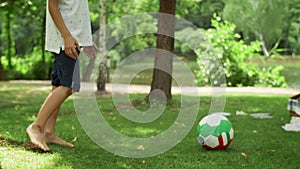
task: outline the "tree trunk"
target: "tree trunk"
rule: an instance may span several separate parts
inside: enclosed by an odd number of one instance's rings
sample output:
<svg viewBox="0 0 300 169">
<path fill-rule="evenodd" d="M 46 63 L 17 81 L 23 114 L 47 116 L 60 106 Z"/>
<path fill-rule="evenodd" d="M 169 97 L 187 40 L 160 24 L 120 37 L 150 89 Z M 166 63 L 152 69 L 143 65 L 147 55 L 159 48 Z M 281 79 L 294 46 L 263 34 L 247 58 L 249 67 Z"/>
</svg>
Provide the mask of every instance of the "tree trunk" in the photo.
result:
<svg viewBox="0 0 300 169">
<path fill-rule="evenodd" d="M 172 82 L 172 65 L 173 61 L 174 39 L 174 18 L 166 15 L 166 14 L 175 15 L 176 0 L 160 0 L 160 8 L 159 13 L 167 13 L 165 14 L 159 15 L 158 28 L 157 43 L 157 47 L 158 51 L 156 53 L 153 74 L 151 86 L 151 90 L 150 92 L 156 89 L 163 91 L 168 101 L 172 98 L 171 92 Z M 161 55 L 161 50 L 166 51 L 162 57 Z"/>
<path fill-rule="evenodd" d="M 293 51 L 291 51 L 289 46 L 289 42 L 288 38 L 289 39 L 292 22 L 293 14 L 292 12 L 291 14 L 289 14 L 286 20 L 287 26 L 286 25 L 286 30 L 282 32 L 285 32 L 285 36 L 283 37 L 286 37 L 284 45 L 284 48 L 288 50 L 285 50 L 285 55 L 292 54 L 293 56 Z M 291 11 L 293 7 L 293 4 L 292 3 L 288 5 L 288 11 Z"/>
<path fill-rule="evenodd" d="M 7 6 L 8 10 L 6 16 L 6 24 L 7 40 L 7 48 L 8 46 L 7 51 L 8 49 L 7 53 L 8 65 L 9 69 L 12 69 L 12 65 L 11 61 L 13 52 L 12 49 L 13 45 L 12 45 L 11 28 L 11 19 L 12 21 L 11 15 L 13 11 L 12 12 L 13 1 L 10 2 L 9 1 Z"/>
<path fill-rule="evenodd" d="M 261 40 L 261 44 L 264 56 L 266 57 L 264 58 L 269 58 L 269 56 L 270 56 L 265 43 L 263 36 L 264 35 L 260 32 L 258 35 L 259 37 L 260 42 Z"/>
<path fill-rule="evenodd" d="M 7 79 L 6 73 L 3 66 L 1 62 L 1 56 L 0 59 L 0 81 L 4 80 L 8 80 Z"/>
<path fill-rule="evenodd" d="M 46 25 L 46 13 L 44 12 L 43 20 L 42 25 L 41 35 L 42 39 L 41 44 L 42 58 L 42 62 L 44 63 L 46 62 L 45 55 L 45 39 Z"/>
<path fill-rule="evenodd" d="M 92 72 L 94 68 L 95 63 L 95 59 L 93 58 L 89 60 L 89 63 L 86 69 L 85 70 L 82 81 L 85 82 L 89 82 L 92 74 Z"/>
<path fill-rule="evenodd" d="M 100 18 L 99 27 L 99 34 L 98 45 L 100 54 L 100 58 L 104 58 L 104 54 L 106 49 L 105 45 L 106 29 L 105 31 L 106 19 L 106 10 L 104 0 L 99 0 L 100 11 L 99 20 Z M 106 88 L 105 89 L 106 81 L 106 72 L 104 60 L 106 59 L 100 59 L 101 63 L 99 63 L 98 71 L 97 86 L 97 91 L 100 92 L 105 92 Z"/>
</svg>

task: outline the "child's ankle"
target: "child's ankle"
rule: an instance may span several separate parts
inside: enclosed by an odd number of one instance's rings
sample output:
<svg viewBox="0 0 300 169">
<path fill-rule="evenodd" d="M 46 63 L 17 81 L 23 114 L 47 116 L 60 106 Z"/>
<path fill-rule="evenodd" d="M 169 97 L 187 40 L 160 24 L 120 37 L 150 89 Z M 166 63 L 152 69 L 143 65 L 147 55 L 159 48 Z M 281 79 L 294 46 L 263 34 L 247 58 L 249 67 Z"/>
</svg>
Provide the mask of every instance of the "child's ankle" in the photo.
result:
<svg viewBox="0 0 300 169">
<path fill-rule="evenodd" d="M 42 133 L 43 133 L 43 129 L 44 130 L 42 126 L 38 124 L 32 123 L 30 126 L 31 129 L 36 131 L 36 130 Z"/>
<path fill-rule="evenodd" d="M 44 133 L 44 134 L 46 137 L 50 137 L 54 136 L 54 132 L 53 131 L 49 131 L 45 130 Z"/>
</svg>

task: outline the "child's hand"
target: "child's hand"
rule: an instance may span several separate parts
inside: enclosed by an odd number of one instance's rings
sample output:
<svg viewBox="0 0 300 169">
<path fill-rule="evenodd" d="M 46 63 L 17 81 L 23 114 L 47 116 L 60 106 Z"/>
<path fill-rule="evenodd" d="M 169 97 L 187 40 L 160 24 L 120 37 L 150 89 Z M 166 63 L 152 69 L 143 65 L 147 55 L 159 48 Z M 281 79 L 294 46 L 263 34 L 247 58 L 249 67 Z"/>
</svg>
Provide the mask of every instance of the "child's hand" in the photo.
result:
<svg viewBox="0 0 300 169">
<path fill-rule="evenodd" d="M 64 38 L 64 50 L 66 54 L 70 57 L 74 59 L 77 59 L 78 58 L 78 54 L 77 50 L 80 51 L 80 47 L 76 39 L 72 36 L 67 36 L 69 37 Z"/>
</svg>

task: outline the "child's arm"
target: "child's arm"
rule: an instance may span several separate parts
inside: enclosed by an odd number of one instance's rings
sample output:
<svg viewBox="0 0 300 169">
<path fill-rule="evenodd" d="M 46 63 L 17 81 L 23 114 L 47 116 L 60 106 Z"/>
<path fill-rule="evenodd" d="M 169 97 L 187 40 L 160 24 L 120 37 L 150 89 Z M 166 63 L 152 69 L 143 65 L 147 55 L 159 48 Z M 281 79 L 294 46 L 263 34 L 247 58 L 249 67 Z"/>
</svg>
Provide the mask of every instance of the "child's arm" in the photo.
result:
<svg viewBox="0 0 300 169">
<path fill-rule="evenodd" d="M 73 37 L 65 24 L 64 20 L 63 20 L 62 16 L 58 7 L 60 0 L 48 0 L 48 9 L 51 16 L 57 28 L 60 32 L 64 40 L 64 49 L 66 54 L 72 58 L 76 59 L 78 57 L 78 53 L 76 51 L 76 47 L 79 51 L 80 49 L 80 47 L 76 39 Z"/>
</svg>

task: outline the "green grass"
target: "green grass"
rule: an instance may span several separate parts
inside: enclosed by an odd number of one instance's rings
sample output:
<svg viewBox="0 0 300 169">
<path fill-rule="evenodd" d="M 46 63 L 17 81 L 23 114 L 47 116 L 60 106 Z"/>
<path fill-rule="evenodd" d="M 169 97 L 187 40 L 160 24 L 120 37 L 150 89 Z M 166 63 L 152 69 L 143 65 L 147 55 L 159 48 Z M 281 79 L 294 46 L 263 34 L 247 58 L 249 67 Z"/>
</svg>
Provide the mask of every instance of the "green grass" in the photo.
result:
<svg viewBox="0 0 300 169">
<path fill-rule="evenodd" d="M 210 106 L 210 96 L 200 96 L 200 110 L 196 121 L 188 135 L 178 144 L 170 150 L 164 153 L 153 157 L 136 159 L 121 157 L 106 151 L 96 145 L 85 133 L 81 127 L 75 113 L 72 100 L 68 99 L 61 109 L 57 124 L 57 131 L 58 135 L 67 140 L 72 142 L 77 146 L 74 148 L 65 148 L 55 145 L 49 145 L 53 152 L 52 154 L 41 153 L 30 146 L 28 138 L 25 131 L 26 127 L 36 118 L 38 109 L 51 88 L 46 85 L 36 85 L 0 82 L 0 111 L 1 115 L 0 122 L 0 168 L 40 168 L 44 169 L 61 168 L 91 169 L 96 168 L 112 168 L 129 169 L 144 168 L 148 169 L 165 168 L 185 168 L 189 169 L 196 168 L 213 169 L 218 168 L 233 169 L 247 168 L 290 169 L 299 168 L 299 145 L 300 135 L 297 133 L 284 131 L 281 126 L 289 122 L 290 118 L 286 109 L 287 99 L 289 96 L 249 95 L 240 95 L 236 94 L 227 96 L 225 111 L 233 114 L 227 118 L 232 122 L 235 132 L 235 136 L 233 141 L 229 148 L 223 151 L 208 151 L 202 148 L 198 143 L 196 137 L 196 130 L 197 122 L 206 115 Z M 168 105 L 167 109 L 160 118 L 153 122 L 146 124 L 137 124 L 129 121 L 121 116 L 116 110 L 110 97 L 99 97 L 97 101 L 106 120 L 117 130 L 129 136 L 142 137 L 147 137 L 157 135 L 169 127 L 175 121 L 180 103 L 179 96 L 174 96 L 174 99 Z M 273 119 L 256 119 L 249 116 L 239 116 L 235 115 L 236 110 L 241 110 L 247 113 L 269 113 L 273 115 Z M 131 100 L 141 100 L 146 96 L 142 94 L 131 95 Z M 141 104 L 137 104 L 137 108 L 141 110 L 148 109 L 147 105 Z"/>
</svg>

